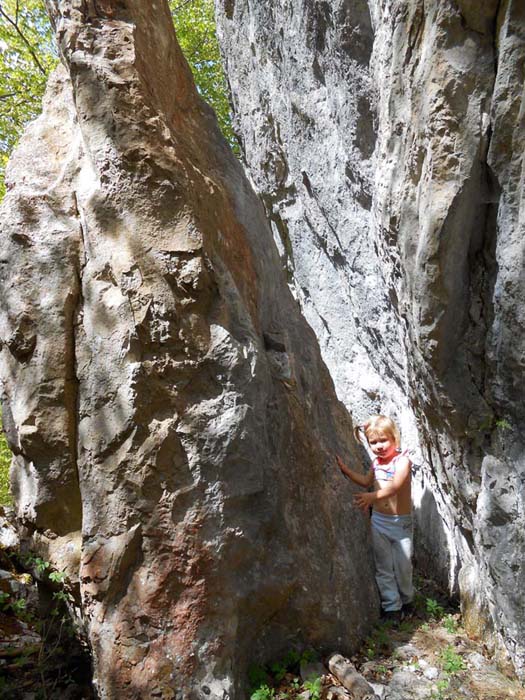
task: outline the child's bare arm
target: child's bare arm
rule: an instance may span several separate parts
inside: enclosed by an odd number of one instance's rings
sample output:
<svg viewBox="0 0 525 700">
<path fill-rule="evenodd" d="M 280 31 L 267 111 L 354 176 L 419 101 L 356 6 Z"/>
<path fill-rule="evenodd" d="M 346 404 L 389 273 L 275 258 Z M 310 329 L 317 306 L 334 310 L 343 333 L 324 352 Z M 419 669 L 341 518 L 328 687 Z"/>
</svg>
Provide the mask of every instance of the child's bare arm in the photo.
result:
<svg viewBox="0 0 525 700">
<path fill-rule="evenodd" d="M 369 488 L 372 484 L 374 480 L 374 475 L 371 469 L 367 474 L 363 474 L 355 471 L 349 468 L 342 460 L 337 454 L 336 456 L 336 461 L 339 468 L 342 472 L 346 475 L 355 483 L 365 488 Z"/>
<path fill-rule="evenodd" d="M 376 500 L 389 497 L 396 494 L 399 491 L 406 481 L 410 474 L 411 463 L 408 457 L 404 456 L 399 458 L 396 464 L 396 470 L 393 479 L 385 486 L 375 492 Z"/>
<path fill-rule="evenodd" d="M 396 465 L 396 472 L 393 479 L 385 486 L 377 490 L 370 493 L 362 493 L 354 495 L 354 501 L 361 509 L 365 510 L 375 502 L 382 499 L 386 499 L 394 495 L 399 491 L 406 481 L 410 474 L 411 463 L 408 457 L 401 457 Z"/>
</svg>

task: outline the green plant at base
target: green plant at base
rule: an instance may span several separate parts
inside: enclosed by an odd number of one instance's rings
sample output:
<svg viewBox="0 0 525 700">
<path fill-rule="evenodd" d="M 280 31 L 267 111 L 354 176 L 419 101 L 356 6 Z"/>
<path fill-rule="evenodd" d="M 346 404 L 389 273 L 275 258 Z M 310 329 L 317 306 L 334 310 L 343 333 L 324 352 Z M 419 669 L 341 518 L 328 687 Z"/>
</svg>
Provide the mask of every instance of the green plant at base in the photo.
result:
<svg viewBox="0 0 525 700">
<path fill-rule="evenodd" d="M 29 552 L 22 557 L 23 564 L 27 567 L 34 567 L 39 575 L 45 578 L 44 574 L 45 574 L 47 570 L 51 568 L 51 563 L 42 559 L 42 558 L 34 555 L 33 553 Z M 59 575 L 62 576 L 61 572 Z"/>
<path fill-rule="evenodd" d="M 65 572 L 61 571 L 51 571 L 48 576 L 50 580 L 56 583 L 63 583 L 66 576 Z"/>
<path fill-rule="evenodd" d="M 306 649 L 301 653 L 293 648 L 282 658 L 266 666 L 262 666 L 254 664 L 249 667 L 248 672 L 249 685 L 251 694 L 249 700 L 266 700 L 270 698 L 276 698 L 276 700 L 283 700 L 289 697 L 295 697 L 301 686 L 300 678 L 296 675 L 302 663 L 307 664 L 319 658 L 317 652 L 312 649 Z M 307 685 L 311 683 L 311 690 L 312 700 L 320 700 L 320 689 L 317 696 L 315 694 L 317 686 L 321 683 L 320 679 L 313 677 L 308 679 L 303 685 L 307 690 Z M 280 684 L 285 678 L 289 679 L 293 675 L 291 682 L 286 682 L 287 687 L 280 690 L 278 696 L 274 695 L 277 691 L 271 686 Z"/>
<path fill-rule="evenodd" d="M 426 599 L 424 595 L 420 592 L 416 591 L 413 601 L 413 605 L 415 613 L 424 613 L 426 608 Z"/>
<path fill-rule="evenodd" d="M 506 419 L 499 419 L 495 421 L 495 426 L 501 430 L 510 430 L 512 426 L 511 425 Z"/>
<path fill-rule="evenodd" d="M 34 559 L 34 564 L 39 574 L 42 575 L 49 569 L 51 565 L 50 562 L 44 560 L 38 557 Z"/>
<path fill-rule="evenodd" d="M 262 685 L 253 692 L 250 696 L 250 700 L 272 700 L 276 697 L 275 694 L 275 690 L 267 685 Z"/>
<path fill-rule="evenodd" d="M 399 632 L 411 632 L 415 626 L 414 621 L 410 620 L 404 620 L 399 623 L 398 628 Z"/>
<path fill-rule="evenodd" d="M 290 668 L 300 663 L 301 656 L 297 650 L 293 649 L 286 654 L 281 663 L 288 668 Z"/>
<path fill-rule="evenodd" d="M 15 660 L 13 663 L 16 666 L 20 668 L 27 666 L 33 663 L 33 661 L 31 655 L 32 654 L 28 654 L 24 653 L 25 654 L 20 654 Z"/>
<path fill-rule="evenodd" d="M 20 617 L 26 610 L 26 603 L 25 599 L 17 599 L 12 601 L 9 606 L 12 610 L 16 617 Z"/>
<path fill-rule="evenodd" d="M 478 429 L 483 432 L 491 432 L 495 429 L 500 429 L 498 430 L 505 431 L 509 430 L 513 427 L 510 422 L 503 418 L 497 419 L 492 415 L 485 418 L 479 425 Z"/>
<path fill-rule="evenodd" d="M 248 678 L 251 690 L 254 690 L 263 685 L 267 684 L 269 679 L 268 674 L 263 667 L 252 663 L 248 670 Z"/>
<path fill-rule="evenodd" d="M 21 655 L 17 653 L 17 657 L 9 666 L 8 678 L 4 684 L 0 683 L 0 697 L 16 697 L 16 686 L 19 675 L 16 671 L 17 667 L 35 684 L 35 698 L 43 700 L 56 696 L 56 690 L 68 687 L 75 682 L 71 674 L 73 669 L 78 670 L 77 664 L 82 657 L 82 645 L 76 641 L 77 632 L 68 612 L 68 605 L 74 601 L 72 594 L 62 585 L 67 577 L 64 571 L 51 571 L 51 564 L 30 552 L 23 558 L 25 564 L 38 570 L 41 580 L 53 585 L 54 591 L 52 596 L 53 604 L 50 612 L 44 619 L 35 619 L 31 612 L 27 610 L 25 598 L 15 599 L 8 593 L 0 594 L 0 610 L 7 614 L 12 614 L 17 618 L 30 623 L 32 628 L 39 634 L 41 640 L 30 647 L 26 645 Z M 28 584 L 32 578 L 27 575 L 17 576 L 19 582 L 25 579 Z M 9 673 L 15 674 L 11 679 Z M 57 584 L 62 586 L 57 590 Z"/>
<path fill-rule="evenodd" d="M 287 665 L 284 660 L 282 661 L 274 662 L 270 667 L 271 672 L 276 681 L 279 682 L 283 679 L 287 672 Z"/>
<path fill-rule="evenodd" d="M 431 693 L 431 700 L 445 700 L 447 692 L 450 686 L 450 682 L 448 678 L 439 680 L 436 684 L 436 692 Z"/>
<path fill-rule="evenodd" d="M 429 616 L 435 620 L 439 620 L 443 617 L 444 613 L 444 609 L 436 600 L 431 598 L 426 598 L 426 611 Z"/>
<path fill-rule="evenodd" d="M 462 657 L 457 653 L 452 645 L 448 645 L 440 654 L 440 661 L 443 671 L 450 674 L 465 670 L 466 666 Z"/>
<path fill-rule="evenodd" d="M 301 654 L 300 659 L 300 663 L 308 663 L 316 661 L 320 658 L 318 654 L 315 650 L 311 649 L 307 649 Z"/>
<path fill-rule="evenodd" d="M 367 657 L 371 660 L 382 653 L 389 653 L 391 646 L 391 641 L 387 631 L 391 628 L 390 623 L 385 623 L 377 626 L 369 637 L 366 638 L 365 643 L 365 652 Z"/>
<path fill-rule="evenodd" d="M 389 650 L 391 645 L 391 640 L 389 635 L 389 631 L 391 631 L 392 625 L 391 621 L 386 623 L 378 625 L 374 631 L 373 637 L 378 647 L 382 650 Z"/>
<path fill-rule="evenodd" d="M 452 634 L 456 633 L 458 629 L 458 624 L 456 619 L 451 615 L 447 615 L 442 621 L 444 627 L 445 627 L 446 631 Z"/>
<path fill-rule="evenodd" d="M 322 681 L 321 677 L 313 677 L 303 682 L 304 689 L 310 692 L 310 700 L 320 700 L 322 687 Z"/>
</svg>

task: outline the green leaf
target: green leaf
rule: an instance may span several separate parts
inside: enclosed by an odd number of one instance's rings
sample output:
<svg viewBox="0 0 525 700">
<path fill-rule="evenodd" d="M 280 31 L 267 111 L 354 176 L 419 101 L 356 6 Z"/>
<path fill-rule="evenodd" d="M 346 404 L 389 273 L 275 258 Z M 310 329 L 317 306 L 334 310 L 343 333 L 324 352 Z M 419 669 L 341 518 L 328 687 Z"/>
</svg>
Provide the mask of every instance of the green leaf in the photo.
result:
<svg viewBox="0 0 525 700">
<path fill-rule="evenodd" d="M 34 564 L 39 574 L 43 574 L 51 565 L 50 562 L 46 561 L 39 557 L 34 558 Z"/>
<path fill-rule="evenodd" d="M 275 693 L 274 689 L 266 685 L 259 688 L 253 692 L 250 696 L 250 700 L 273 700 L 275 697 Z"/>
<path fill-rule="evenodd" d="M 66 576 L 65 572 L 61 571 L 54 571 L 50 573 L 49 574 L 49 579 L 54 582 L 59 583 L 63 582 Z"/>
</svg>

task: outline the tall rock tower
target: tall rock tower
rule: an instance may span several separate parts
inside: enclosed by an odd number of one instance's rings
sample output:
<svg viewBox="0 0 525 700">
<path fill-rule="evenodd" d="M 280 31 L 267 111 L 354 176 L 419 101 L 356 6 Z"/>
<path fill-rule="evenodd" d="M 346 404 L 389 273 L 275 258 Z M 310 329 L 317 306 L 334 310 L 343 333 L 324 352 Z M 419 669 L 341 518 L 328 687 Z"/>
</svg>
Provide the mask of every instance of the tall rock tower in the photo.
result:
<svg viewBox="0 0 525 700">
<path fill-rule="evenodd" d="M 288 286 L 262 205 L 217 128 L 215 115 L 200 99 L 177 43 L 167 3 L 126 0 L 81 3 L 71 0 L 48 2 L 64 64 L 50 80 L 43 115 L 30 126 L 10 164 L 1 216 L 0 323 L 3 416 L 14 457 L 12 478 L 17 516 L 29 536 L 40 543 L 81 534 L 79 578 L 82 614 L 93 653 L 97 689 L 101 698 L 244 699 L 245 670 L 250 661 L 268 659 L 295 644 L 327 649 L 354 647 L 377 614 L 366 519 L 349 505 L 353 490 L 336 469 L 333 458 L 336 450 L 358 459 L 350 443 L 351 418 L 338 399 L 315 338 Z"/>
<path fill-rule="evenodd" d="M 266 209 L 292 290 L 316 335 L 339 397 L 358 420 L 378 410 L 396 416 L 401 425 L 404 441 L 419 466 L 416 508 L 419 525 L 416 549 L 419 558 L 461 596 L 466 621 L 479 634 L 489 631 L 502 657 L 509 656 L 520 674 L 525 676 L 524 551 L 525 410 L 523 401 L 525 356 L 524 277 L 525 220 L 523 170 L 525 123 L 523 96 L 525 56 L 525 5 L 518 0 L 474 2 L 467 0 L 281 0 L 274 2 L 216 0 L 219 30 L 236 119 L 250 175 Z"/>
</svg>

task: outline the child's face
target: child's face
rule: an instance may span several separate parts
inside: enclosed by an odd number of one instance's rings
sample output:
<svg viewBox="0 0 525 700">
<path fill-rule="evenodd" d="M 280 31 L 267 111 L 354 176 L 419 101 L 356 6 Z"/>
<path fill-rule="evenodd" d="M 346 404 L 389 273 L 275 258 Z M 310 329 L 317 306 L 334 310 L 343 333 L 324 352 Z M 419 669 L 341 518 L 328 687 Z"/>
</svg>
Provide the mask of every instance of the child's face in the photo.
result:
<svg viewBox="0 0 525 700">
<path fill-rule="evenodd" d="M 397 447 L 392 436 L 382 433 L 375 433 L 368 436 L 368 441 L 371 449 L 376 456 L 382 459 L 390 458 L 394 456 Z"/>
</svg>

